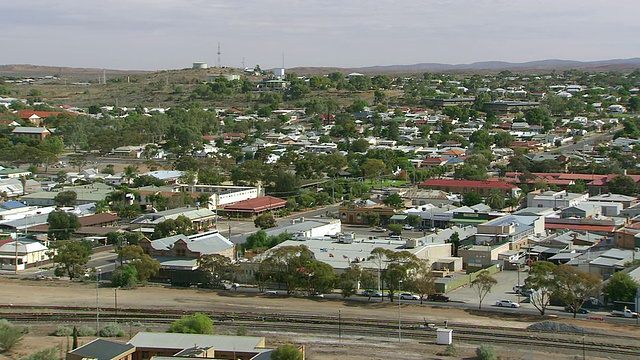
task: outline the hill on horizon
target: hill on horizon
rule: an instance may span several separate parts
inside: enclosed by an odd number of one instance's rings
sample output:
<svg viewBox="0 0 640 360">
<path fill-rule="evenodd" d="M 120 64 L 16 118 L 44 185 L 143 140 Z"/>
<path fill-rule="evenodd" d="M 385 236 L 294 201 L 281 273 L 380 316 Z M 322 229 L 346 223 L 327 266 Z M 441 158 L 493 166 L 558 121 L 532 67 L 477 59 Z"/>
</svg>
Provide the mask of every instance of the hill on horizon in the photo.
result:
<svg viewBox="0 0 640 360">
<path fill-rule="evenodd" d="M 286 72 L 294 72 L 300 74 L 319 75 L 334 72 L 340 72 L 347 73 L 351 72 L 374 73 L 404 74 L 426 72 L 498 72 L 504 70 L 514 70 L 526 72 L 545 70 L 572 70 L 570 69 L 593 71 L 631 71 L 640 68 L 640 58 L 632 58 L 628 59 L 616 59 L 593 61 L 583 61 L 552 59 L 517 63 L 498 61 L 487 61 L 464 64 L 424 63 L 405 65 L 389 65 L 346 68 L 334 67 L 298 67 L 288 68 Z M 0 76 L 8 77 L 43 76 L 55 76 L 79 79 L 96 79 L 104 73 L 108 76 L 128 76 L 140 74 L 187 69 L 157 70 L 122 70 L 91 68 L 80 68 L 24 64 L 9 64 L 0 66 Z"/>
</svg>

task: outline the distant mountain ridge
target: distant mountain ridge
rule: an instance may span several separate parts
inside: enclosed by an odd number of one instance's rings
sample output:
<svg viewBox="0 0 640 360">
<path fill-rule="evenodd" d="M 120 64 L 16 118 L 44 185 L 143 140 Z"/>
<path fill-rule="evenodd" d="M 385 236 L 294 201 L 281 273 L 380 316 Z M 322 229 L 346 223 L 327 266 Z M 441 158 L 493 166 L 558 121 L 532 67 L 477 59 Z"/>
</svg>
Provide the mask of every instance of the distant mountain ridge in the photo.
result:
<svg viewBox="0 0 640 360">
<path fill-rule="evenodd" d="M 378 66 L 362 67 L 358 69 L 364 71 L 383 72 L 407 72 L 421 71 L 428 72 L 451 71 L 461 71 L 468 70 L 473 71 L 490 70 L 533 69 L 550 70 L 587 69 L 609 68 L 614 69 L 628 68 L 630 69 L 640 67 L 640 58 L 632 58 L 628 59 L 617 59 L 593 61 L 583 61 L 552 59 L 517 63 L 498 61 L 475 62 L 468 64 L 463 64 L 421 63 L 410 65 L 400 65 Z"/>
<path fill-rule="evenodd" d="M 449 72 L 495 72 L 505 70 L 515 70 L 523 72 L 527 71 L 556 70 L 560 71 L 573 69 L 591 71 L 631 71 L 640 68 L 640 57 L 625 59 L 616 59 L 593 61 L 583 61 L 552 59 L 517 63 L 498 61 L 477 62 L 466 64 L 422 63 L 407 65 L 391 65 L 343 68 L 337 67 L 296 67 L 287 69 L 287 72 L 292 72 L 300 74 L 317 75 L 326 74 L 331 72 L 394 73 Z M 121 70 L 90 68 L 78 68 L 22 64 L 0 65 L 0 76 L 14 77 L 55 75 L 69 77 L 95 79 L 104 73 L 108 76 L 121 76 L 151 73 L 155 71 L 135 70 Z M 158 70 L 154 72 L 168 71 L 166 70 Z M 178 70 L 189 70 L 187 69 L 174 69 Z"/>
</svg>

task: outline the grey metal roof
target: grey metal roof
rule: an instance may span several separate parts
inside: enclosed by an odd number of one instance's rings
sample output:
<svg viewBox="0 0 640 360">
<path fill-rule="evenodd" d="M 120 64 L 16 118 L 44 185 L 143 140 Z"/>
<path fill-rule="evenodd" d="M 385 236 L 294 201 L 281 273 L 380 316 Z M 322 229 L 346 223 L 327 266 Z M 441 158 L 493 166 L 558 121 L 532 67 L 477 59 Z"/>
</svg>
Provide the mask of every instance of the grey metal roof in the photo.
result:
<svg viewBox="0 0 640 360">
<path fill-rule="evenodd" d="M 124 344 L 108 340 L 100 339 L 96 339 L 70 352 L 73 354 L 81 355 L 83 358 L 87 358 L 101 360 L 112 360 L 121 358 L 123 354 L 131 352 L 136 348 L 130 344 Z"/>
<path fill-rule="evenodd" d="M 194 252 L 197 252 L 203 255 L 218 253 L 233 247 L 233 243 L 220 234 L 217 230 L 210 231 L 187 236 L 180 234 L 164 238 L 151 241 L 151 246 L 157 250 L 166 250 L 171 249 L 176 242 L 182 240 L 187 244 L 188 249 Z"/>
<path fill-rule="evenodd" d="M 256 351 L 264 340 L 262 337 L 240 336 L 214 335 L 189 334 L 173 333 L 161 333 L 139 332 L 127 343 L 139 348 L 158 348 L 182 350 L 194 346 L 205 347 L 209 347 L 213 346 L 215 350 L 226 351 Z"/>
</svg>

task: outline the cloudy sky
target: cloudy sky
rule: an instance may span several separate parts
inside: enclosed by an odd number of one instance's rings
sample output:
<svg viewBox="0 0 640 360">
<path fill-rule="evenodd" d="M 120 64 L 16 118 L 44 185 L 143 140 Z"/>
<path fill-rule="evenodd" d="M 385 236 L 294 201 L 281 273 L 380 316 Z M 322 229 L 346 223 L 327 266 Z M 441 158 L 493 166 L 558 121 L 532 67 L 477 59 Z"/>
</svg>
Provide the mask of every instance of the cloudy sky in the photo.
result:
<svg viewBox="0 0 640 360">
<path fill-rule="evenodd" d="M 218 42 L 221 47 L 221 65 L 236 67 L 260 65 L 264 69 L 281 66 L 284 54 L 285 67 L 308 66 L 352 67 L 422 63 L 431 62 L 457 64 L 492 60 L 518 62 L 548 59 L 597 60 L 640 57 L 640 0 L 323 0 L 58 0 L 5 0 L 0 10 L 0 64 L 27 64 L 132 70 L 153 70 L 185 68 L 198 61 L 216 65 Z"/>
</svg>

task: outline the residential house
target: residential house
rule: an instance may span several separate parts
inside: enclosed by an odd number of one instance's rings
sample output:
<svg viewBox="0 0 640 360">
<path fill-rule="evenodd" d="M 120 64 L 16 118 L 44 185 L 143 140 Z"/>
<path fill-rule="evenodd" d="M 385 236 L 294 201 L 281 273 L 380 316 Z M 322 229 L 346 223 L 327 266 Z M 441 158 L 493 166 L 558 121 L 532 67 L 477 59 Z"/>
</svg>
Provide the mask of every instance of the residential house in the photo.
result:
<svg viewBox="0 0 640 360">
<path fill-rule="evenodd" d="M 527 207 L 548 208 L 558 209 L 577 205 L 580 203 L 588 200 L 589 194 L 568 193 L 567 191 L 563 190 L 559 191 L 549 190 L 544 191 L 542 190 L 535 190 L 527 194 Z"/>
<path fill-rule="evenodd" d="M 22 136 L 39 141 L 42 141 L 53 134 L 45 127 L 25 127 L 19 126 L 21 127 L 15 127 L 12 131 L 12 135 L 17 136 Z"/>
<path fill-rule="evenodd" d="M 39 241 L 20 236 L 17 240 L 10 238 L 6 238 L 0 241 L 0 269 L 5 270 L 16 271 L 24 270 L 28 267 L 32 267 L 36 266 L 44 261 L 49 261 L 51 256 L 50 249 Z"/>
</svg>

